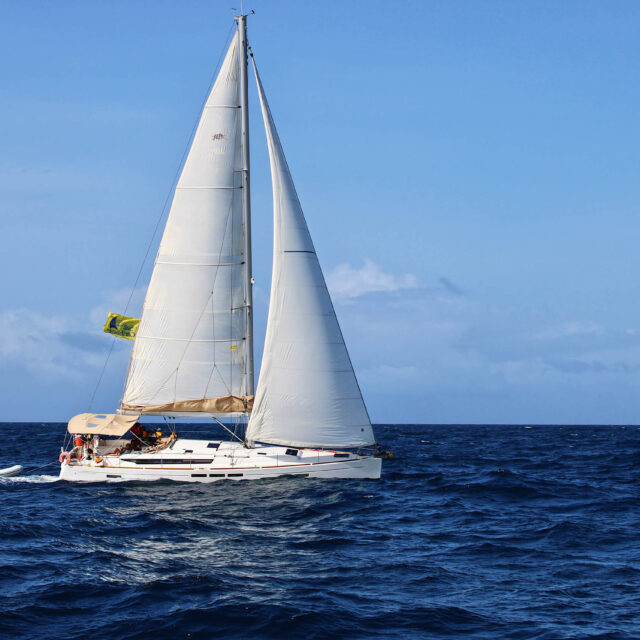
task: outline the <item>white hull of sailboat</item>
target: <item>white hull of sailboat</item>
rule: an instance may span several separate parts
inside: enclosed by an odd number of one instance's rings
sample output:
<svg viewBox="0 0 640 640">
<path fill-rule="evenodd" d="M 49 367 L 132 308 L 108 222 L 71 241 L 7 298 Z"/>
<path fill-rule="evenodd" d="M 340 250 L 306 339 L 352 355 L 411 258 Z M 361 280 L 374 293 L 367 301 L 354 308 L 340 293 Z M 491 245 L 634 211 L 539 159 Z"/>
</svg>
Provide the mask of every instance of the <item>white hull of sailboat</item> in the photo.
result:
<svg viewBox="0 0 640 640">
<path fill-rule="evenodd" d="M 335 451 L 290 448 L 278 446 L 259 446 L 249 449 L 240 444 L 227 442 L 178 439 L 170 450 L 155 452 L 141 451 L 119 456 L 111 455 L 97 456 L 79 461 L 63 462 L 61 466 L 60 480 L 83 482 L 172 480 L 183 482 L 213 482 L 221 480 L 245 480 L 294 476 L 313 478 L 334 478 L 379 479 L 381 472 L 381 459 L 372 456 Z"/>
<path fill-rule="evenodd" d="M 238 26 L 206 103 L 176 187 L 133 344 L 123 397 L 117 414 L 81 414 L 70 421 L 68 429 L 77 447 L 61 454 L 61 479 L 72 481 L 173 480 L 188 482 L 269 478 L 291 475 L 322 478 L 380 478 L 381 460 L 369 454 L 328 450 L 334 447 L 359 448 L 374 447 L 376 440 L 261 81 L 253 63 L 268 141 L 274 203 L 274 257 L 269 314 L 259 385 L 254 395 L 253 331 L 250 202 L 246 15 L 236 16 Z M 246 414 L 248 419 L 244 443 L 138 437 L 134 423 L 141 414 L 171 416 L 209 416 Z M 134 440 L 99 440 L 99 435 L 121 438 L 129 429 Z M 296 444 L 313 443 L 323 449 L 298 448 Z M 149 445 L 142 451 L 130 451 L 143 442 Z M 271 441 L 279 445 L 252 445 Z"/>
</svg>

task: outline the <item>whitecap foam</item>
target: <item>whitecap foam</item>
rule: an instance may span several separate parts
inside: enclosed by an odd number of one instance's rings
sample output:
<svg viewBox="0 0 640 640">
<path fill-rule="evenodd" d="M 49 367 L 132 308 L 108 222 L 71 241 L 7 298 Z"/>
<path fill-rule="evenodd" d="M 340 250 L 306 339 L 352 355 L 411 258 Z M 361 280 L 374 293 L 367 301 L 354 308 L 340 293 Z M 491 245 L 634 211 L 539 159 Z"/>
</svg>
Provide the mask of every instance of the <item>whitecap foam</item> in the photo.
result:
<svg viewBox="0 0 640 640">
<path fill-rule="evenodd" d="M 14 482 L 37 483 L 48 483 L 57 481 L 59 478 L 58 476 L 50 475 L 35 475 L 31 476 L 20 476 L 4 477 L 0 477 L 0 482 L 6 482 L 4 483 Z"/>
</svg>

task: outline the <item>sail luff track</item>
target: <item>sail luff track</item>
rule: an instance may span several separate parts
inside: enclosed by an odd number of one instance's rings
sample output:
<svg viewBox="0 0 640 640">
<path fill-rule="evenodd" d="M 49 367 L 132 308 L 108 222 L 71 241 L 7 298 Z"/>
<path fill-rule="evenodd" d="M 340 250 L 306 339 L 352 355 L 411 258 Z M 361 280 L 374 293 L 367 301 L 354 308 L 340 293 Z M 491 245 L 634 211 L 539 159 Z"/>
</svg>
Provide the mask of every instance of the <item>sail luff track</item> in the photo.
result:
<svg viewBox="0 0 640 640">
<path fill-rule="evenodd" d="M 240 100 L 242 120 L 241 133 L 243 193 L 244 254 L 246 264 L 245 275 L 246 346 L 246 393 L 252 396 L 254 392 L 254 355 L 253 332 L 253 299 L 252 290 L 253 286 L 252 267 L 251 207 L 250 176 L 249 108 L 248 99 L 248 66 L 247 53 L 248 45 L 247 40 L 246 15 L 239 15 L 238 20 L 239 48 L 238 46 L 240 78 Z"/>
</svg>

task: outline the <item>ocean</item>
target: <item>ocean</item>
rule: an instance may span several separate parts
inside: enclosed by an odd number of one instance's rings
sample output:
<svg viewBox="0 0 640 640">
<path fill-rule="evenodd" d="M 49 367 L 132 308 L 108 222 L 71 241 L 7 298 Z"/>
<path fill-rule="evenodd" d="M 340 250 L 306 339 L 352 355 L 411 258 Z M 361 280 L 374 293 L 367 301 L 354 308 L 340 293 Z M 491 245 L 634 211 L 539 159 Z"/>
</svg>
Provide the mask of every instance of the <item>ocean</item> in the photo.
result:
<svg viewBox="0 0 640 640">
<path fill-rule="evenodd" d="M 627 639 L 640 637 L 640 426 L 531 426 L 377 425 L 376 436 L 396 457 L 384 462 L 381 481 L 285 479 L 218 483 L 203 485 L 166 482 L 81 485 L 57 481 L 57 464 L 25 477 L 0 480 L 0 637 L 10 639 L 96 639 L 327 638 Z M 58 458 L 65 424 L 1 424 L 0 468 L 18 464 L 33 468 Z M 204 430 L 200 425 L 184 427 L 184 431 Z"/>
</svg>

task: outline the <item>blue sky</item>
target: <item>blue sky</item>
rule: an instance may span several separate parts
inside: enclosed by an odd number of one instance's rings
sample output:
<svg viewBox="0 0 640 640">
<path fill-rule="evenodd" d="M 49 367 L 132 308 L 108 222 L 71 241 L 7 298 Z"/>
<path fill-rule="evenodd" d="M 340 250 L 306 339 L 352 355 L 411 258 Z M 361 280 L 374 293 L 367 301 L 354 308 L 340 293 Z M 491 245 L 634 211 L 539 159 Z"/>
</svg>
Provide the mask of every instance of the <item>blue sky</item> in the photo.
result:
<svg viewBox="0 0 640 640">
<path fill-rule="evenodd" d="M 413 422 L 636 423 L 640 422 L 640 125 L 640 4 L 633 2 L 286 2 L 255 0 L 248 35 L 373 421 Z M 5 2 L 1 26 L 0 177 L 0 382 L 3 420 L 62 420 L 86 410 L 111 340 L 100 331 L 108 310 L 122 312 L 232 24 L 230 2 L 134 2 Z M 263 335 L 270 280 L 271 198 L 265 140 L 258 109 L 252 113 L 252 162 L 256 333 Z M 101 412 L 115 409 L 121 392 L 130 342 L 118 342 L 93 407 Z M 135 299 L 139 306 L 151 267 L 147 260 Z"/>
</svg>

